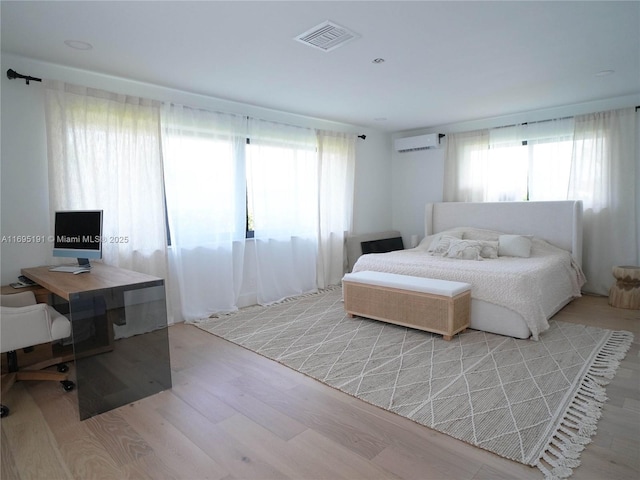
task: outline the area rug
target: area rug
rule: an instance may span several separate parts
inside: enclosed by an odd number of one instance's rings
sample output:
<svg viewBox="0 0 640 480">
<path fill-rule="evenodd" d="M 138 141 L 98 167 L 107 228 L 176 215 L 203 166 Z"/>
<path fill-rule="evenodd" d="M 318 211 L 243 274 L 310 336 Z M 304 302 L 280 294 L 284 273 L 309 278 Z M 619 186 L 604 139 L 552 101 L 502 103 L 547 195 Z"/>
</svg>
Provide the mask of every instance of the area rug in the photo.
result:
<svg viewBox="0 0 640 480">
<path fill-rule="evenodd" d="M 229 315 L 205 319 L 195 324 L 200 328 L 267 357 L 353 396 L 473 445 L 521 463 L 539 468 L 547 479 L 567 478 L 579 464 L 580 453 L 593 435 L 606 398 L 604 386 L 611 379 L 633 340 L 633 334 L 552 320 L 550 329 L 539 336 L 539 341 L 523 340 L 471 330 L 444 342 L 441 336 L 358 317 L 349 319 L 344 312 L 341 289 L 334 289 L 268 307 L 250 307 Z"/>
</svg>

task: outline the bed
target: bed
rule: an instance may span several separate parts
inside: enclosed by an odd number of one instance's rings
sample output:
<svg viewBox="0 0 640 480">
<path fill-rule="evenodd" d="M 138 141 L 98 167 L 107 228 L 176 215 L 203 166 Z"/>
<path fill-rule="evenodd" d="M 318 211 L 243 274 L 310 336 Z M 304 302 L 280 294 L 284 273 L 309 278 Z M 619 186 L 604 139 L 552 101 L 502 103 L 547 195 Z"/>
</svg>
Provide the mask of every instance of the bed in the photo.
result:
<svg viewBox="0 0 640 480">
<path fill-rule="evenodd" d="M 371 270 L 465 282 L 472 284 L 472 294 L 470 328 L 513 337 L 535 339 L 548 328 L 548 319 L 573 299 L 580 296 L 580 289 L 585 281 L 581 268 L 582 256 L 582 203 L 578 201 L 553 201 L 549 202 L 495 202 L 475 203 L 447 202 L 426 204 L 425 213 L 425 238 L 417 248 L 377 254 L 366 254 L 358 258 L 353 267 L 352 272 Z M 524 254 L 518 245 L 523 246 L 524 241 L 530 248 Z M 493 246 L 500 247 L 500 255 L 492 251 Z M 484 256 L 473 256 L 482 250 Z M 485 253 L 483 246 L 490 247 Z M 448 249 L 443 256 L 442 249 Z"/>
</svg>

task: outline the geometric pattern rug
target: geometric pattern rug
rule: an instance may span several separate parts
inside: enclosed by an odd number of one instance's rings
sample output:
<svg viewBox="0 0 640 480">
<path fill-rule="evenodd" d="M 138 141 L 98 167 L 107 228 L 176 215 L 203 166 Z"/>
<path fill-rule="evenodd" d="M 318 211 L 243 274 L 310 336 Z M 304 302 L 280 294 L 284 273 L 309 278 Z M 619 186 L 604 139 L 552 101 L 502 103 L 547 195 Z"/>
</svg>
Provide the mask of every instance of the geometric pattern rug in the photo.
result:
<svg viewBox="0 0 640 480">
<path fill-rule="evenodd" d="M 199 328 L 253 351 L 371 404 L 396 413 L 423 425 L 515 461 L 539 468 L 546 478 L 567 478 L 579 464 L 580 453 L 595 433 L 597 421 L 606 398 L 604 389 L 631 345 L 633 334 L 551 320 L 549 330 L 541 334 L 538 341 L 517 339 L 469 329 L 446 342 L 439 335 L 359 317 L 349 318 L 345 315 L 341 289 L 337 288 L 265 307 L 249 307 L 228 315 L 204 319 L 196 323 Z"/>
</svg>

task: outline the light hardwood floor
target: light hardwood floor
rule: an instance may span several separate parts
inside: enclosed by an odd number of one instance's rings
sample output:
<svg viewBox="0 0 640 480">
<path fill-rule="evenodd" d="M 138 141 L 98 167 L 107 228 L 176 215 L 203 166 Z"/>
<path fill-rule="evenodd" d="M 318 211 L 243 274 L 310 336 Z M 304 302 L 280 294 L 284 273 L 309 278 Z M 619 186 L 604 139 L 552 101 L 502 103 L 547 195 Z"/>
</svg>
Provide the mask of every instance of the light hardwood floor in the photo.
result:
<svg viewBox="0 0 640 480">
<path fill-rule="evenodd" d="M 540 471 L 502 458 L 416 424 L 411 421 L 369 405 L 278 364 L 189 325 L 179 324 L 169 328 L 174 388 L 135 403 L 80 422 L 74 395 L 62 392 L 57 385 L 45 382 L 19 383 L 2 400 L 13 407 L 11 415 L 1 420 L 1 479 L 13 479 L 261 479 L 468 479 L 472 480 L 541 479 Z M 640 311 L 609 308 L 606 298 L 585 296 L 568 305 L 555 317 L 560 320 L 632 331 L 636 340 L 607 390 L 609 398 L 592 443 L 586 449 L 572 479 L 640 479 L 640 322 Z"/>
</svg>

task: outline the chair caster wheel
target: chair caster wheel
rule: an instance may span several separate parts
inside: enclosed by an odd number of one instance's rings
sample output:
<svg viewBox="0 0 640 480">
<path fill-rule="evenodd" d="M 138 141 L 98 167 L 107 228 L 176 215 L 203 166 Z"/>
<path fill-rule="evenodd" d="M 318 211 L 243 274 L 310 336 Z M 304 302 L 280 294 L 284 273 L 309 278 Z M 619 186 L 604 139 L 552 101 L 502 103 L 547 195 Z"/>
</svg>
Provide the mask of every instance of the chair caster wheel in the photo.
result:
<svg viewBox="0 0 640 480">
<path fill-rule="evenodd" d="M 69 369 L 68 365 L 64 364 L 58 364 L 57 367 L 57 371 L 61 373 L 65 373 L 69 371 Z"/>
<path fill-rule="evenodd" d="M 8 416 L 10 411 L 9 408 L 4 405 L 0 405 L 0 418 L 4 418 L 4 417 Z"/>
<path fill-rule="evenodd" d="M 74 390 L 75 388 L 75 383 L 71 381 L 65 380 L 60 382 L 62 385 L 64 390 L 68 392 Z"/>
</svg>

